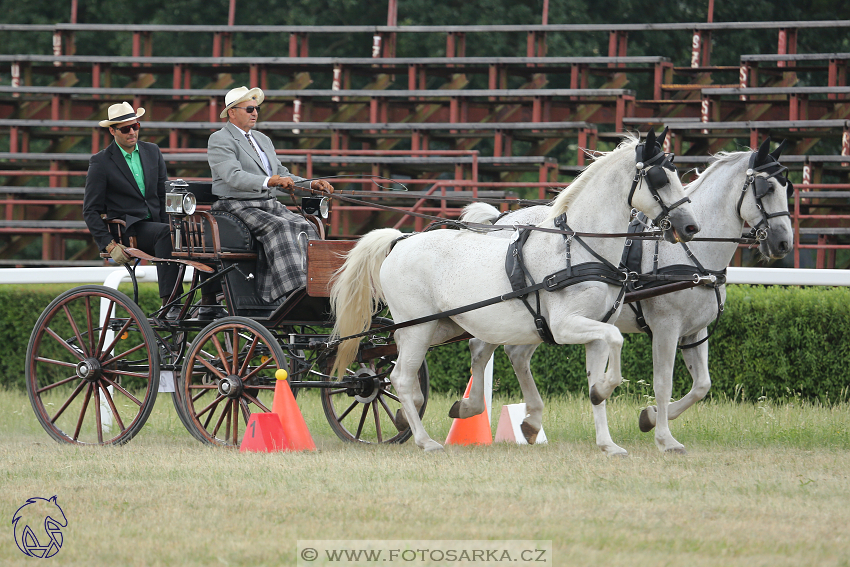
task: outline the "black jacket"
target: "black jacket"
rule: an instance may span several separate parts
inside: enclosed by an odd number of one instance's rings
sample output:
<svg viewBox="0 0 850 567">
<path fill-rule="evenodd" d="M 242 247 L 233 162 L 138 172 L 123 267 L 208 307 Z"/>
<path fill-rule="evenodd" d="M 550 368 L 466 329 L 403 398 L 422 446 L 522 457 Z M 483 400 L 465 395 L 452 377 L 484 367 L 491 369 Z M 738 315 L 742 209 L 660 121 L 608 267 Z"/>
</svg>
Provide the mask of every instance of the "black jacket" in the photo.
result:
<svg viewBox="0 0 850 567">
<path fill-rule="evenodd" d="M 86 181 L 83 208 L 83 216 L 89 230 L 100 249 L 104 249 L 113 238 L 100 215 L 105 214 L 107 219 L 122 219 L 127 225 L 127 235 L 135 234 L 132 225 L 146 218 L 149 211 L 151 221 L 167 223 L 168 219 L 165 213 L 165 184 L 167 177 L 165 162 L 157 144 L 137 141 L 145 182 L 145 197 L 141 194 L 124 156 L 117 144 L 113 141 L 109 146 L 91 157 Z"/>
</svg>

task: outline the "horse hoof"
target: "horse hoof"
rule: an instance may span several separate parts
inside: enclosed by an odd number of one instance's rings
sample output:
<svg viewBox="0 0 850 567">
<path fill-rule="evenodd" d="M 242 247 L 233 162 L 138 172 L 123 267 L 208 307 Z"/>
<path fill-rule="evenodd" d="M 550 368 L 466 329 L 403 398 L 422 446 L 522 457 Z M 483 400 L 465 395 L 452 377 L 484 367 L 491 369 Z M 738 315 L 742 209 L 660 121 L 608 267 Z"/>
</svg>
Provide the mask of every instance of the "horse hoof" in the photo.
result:
<svg viewBox="0 0 850 567">
<path fill-rule="evenodd" d="M 461 401 L 456 401 L 450 409 L 448 413 L 449 417 L 452 418 L 460 418 L 460 409 Z"/>
<path fill-rule="evenodd" d="M 639 418 L 639 427 L 641 432 L 646 433 L 651 431 L 655 426 L 652 422 L 649 417 L 649 408 L 644 408 L 641 412 Z"/>
<path fill-rule="evenodd" d="M 628 452 L 621 447 L 614 445 L 613 447 L 609 446 L 603 447 L 599 447 L 607 457 L 615 458 L 619 458 L 628 457 Z"/>
<path fill-rule="evenodd" d="M 395 421 L 394 419 L 395 425 L 398 431 L 402 431 L 409 428 L 409 424 L 403 411 L 400 407 L 396 412 Z"/>
<path fill-rule="evenodd" d="M 606 400 L 599 395 L 595 385 L 593 385 L 590 390 L 590 399 L 591 403 L 595 406 L 600 404 Z"/>
<path fill-rule="evenodd" d="M 687 455 L 687 450 L 683 447 L 675 447 L 671 448 L 664 451 L 664 454 L 677 455 Z"/>
<path fill-rule="evenodd" d="M 522 433 L 528 444 L 535 444 L 537 437 L 539 433 L 539 429 L 535 429 L 524 421 L 523 420 L 520 427 Z"/>
<path fill-rule="evenodd" d="M 437 454 L 444 453 L 444 447 L 435 441 L 432 441 L 424 447 L 424 452 L 427 453 Z"/>
</svg>

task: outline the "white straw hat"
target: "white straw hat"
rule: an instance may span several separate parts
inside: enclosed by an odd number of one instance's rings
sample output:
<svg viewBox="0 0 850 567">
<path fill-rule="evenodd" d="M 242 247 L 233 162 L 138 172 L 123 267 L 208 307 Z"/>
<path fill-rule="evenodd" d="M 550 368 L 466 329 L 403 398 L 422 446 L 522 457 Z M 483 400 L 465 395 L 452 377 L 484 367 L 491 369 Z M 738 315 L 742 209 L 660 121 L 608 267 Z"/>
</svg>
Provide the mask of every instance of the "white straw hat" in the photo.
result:
<svg viewBox="0 0 850 567">
<path fill-rule="evenodd" d="M 220 114 L 220 118 L 225 118 L 229 109 L 239 103 L 247 100 L 254 99 L 258 105 L 262 103 L 264 99 L 264 92 L 259 88 L 255 88 L 249 89 L 244 86 L 230 90 L 225 97 L 225 107 Z"/>
<path fill-rule="evenodd" d="M 99 122 L 99 126 L 106 127 L 128 121 L 137 119 L 145 114 L 145 109 L 141 107 L 134 111 L 131 105 L 126 102 L 111 105 L 108 109 L 108 119 Z"/>
</svg>

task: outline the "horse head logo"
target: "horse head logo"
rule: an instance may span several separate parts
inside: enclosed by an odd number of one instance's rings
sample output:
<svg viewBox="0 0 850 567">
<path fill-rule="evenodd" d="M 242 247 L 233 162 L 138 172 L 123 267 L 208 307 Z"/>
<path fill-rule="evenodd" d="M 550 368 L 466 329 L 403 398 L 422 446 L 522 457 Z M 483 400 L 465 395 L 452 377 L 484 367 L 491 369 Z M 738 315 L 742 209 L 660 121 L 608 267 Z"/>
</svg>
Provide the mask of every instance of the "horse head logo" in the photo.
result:
<svg viewBox="0 0 850 567">
<path fill-rule="evenodd" d="M 62 528 L 67 527 L 67 520 L 57 501 L 57 495 L 49 499 L 35 497 L 28 499 L 26 503 L 17 510 L 13 517 L 12 523 L 14 527 L 15 540 L 18 547 L 25 555 L 38 558 L 48 558 L 57 554 L 61 548 L 63 541 Z"/>
</svg>

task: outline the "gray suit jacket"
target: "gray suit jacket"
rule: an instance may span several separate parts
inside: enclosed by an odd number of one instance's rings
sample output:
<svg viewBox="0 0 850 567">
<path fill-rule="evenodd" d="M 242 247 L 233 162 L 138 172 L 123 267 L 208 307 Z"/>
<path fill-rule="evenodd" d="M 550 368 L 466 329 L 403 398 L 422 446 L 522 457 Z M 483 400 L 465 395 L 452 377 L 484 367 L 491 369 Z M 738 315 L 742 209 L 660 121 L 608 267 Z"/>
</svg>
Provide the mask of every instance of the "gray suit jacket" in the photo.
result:
<svg viewBox="0 0 850 567">
<path fill-rule="evenodd" d="M 267 198 L 276 196 L 277 190 L 263 188 L 263 183 L 267 175 L 260 158 L 251 146 L 242 130 L 228 121 L 222 129 L 213 133 L 208 140 L 208 160 L 212 175 L 212 193 L 218 196 L 244 200 Z M 257 130 L 251 130 L 252 136 L 259 146 L 259 150 L 265 153 L 269 161 L 273 174 L 292 178 L 299 187 L 309 189 L 309 183 L 302 178 L 294 175 L 284 166 L 276 156 L 273 144 L 269 138 Z"/>
</svg>

